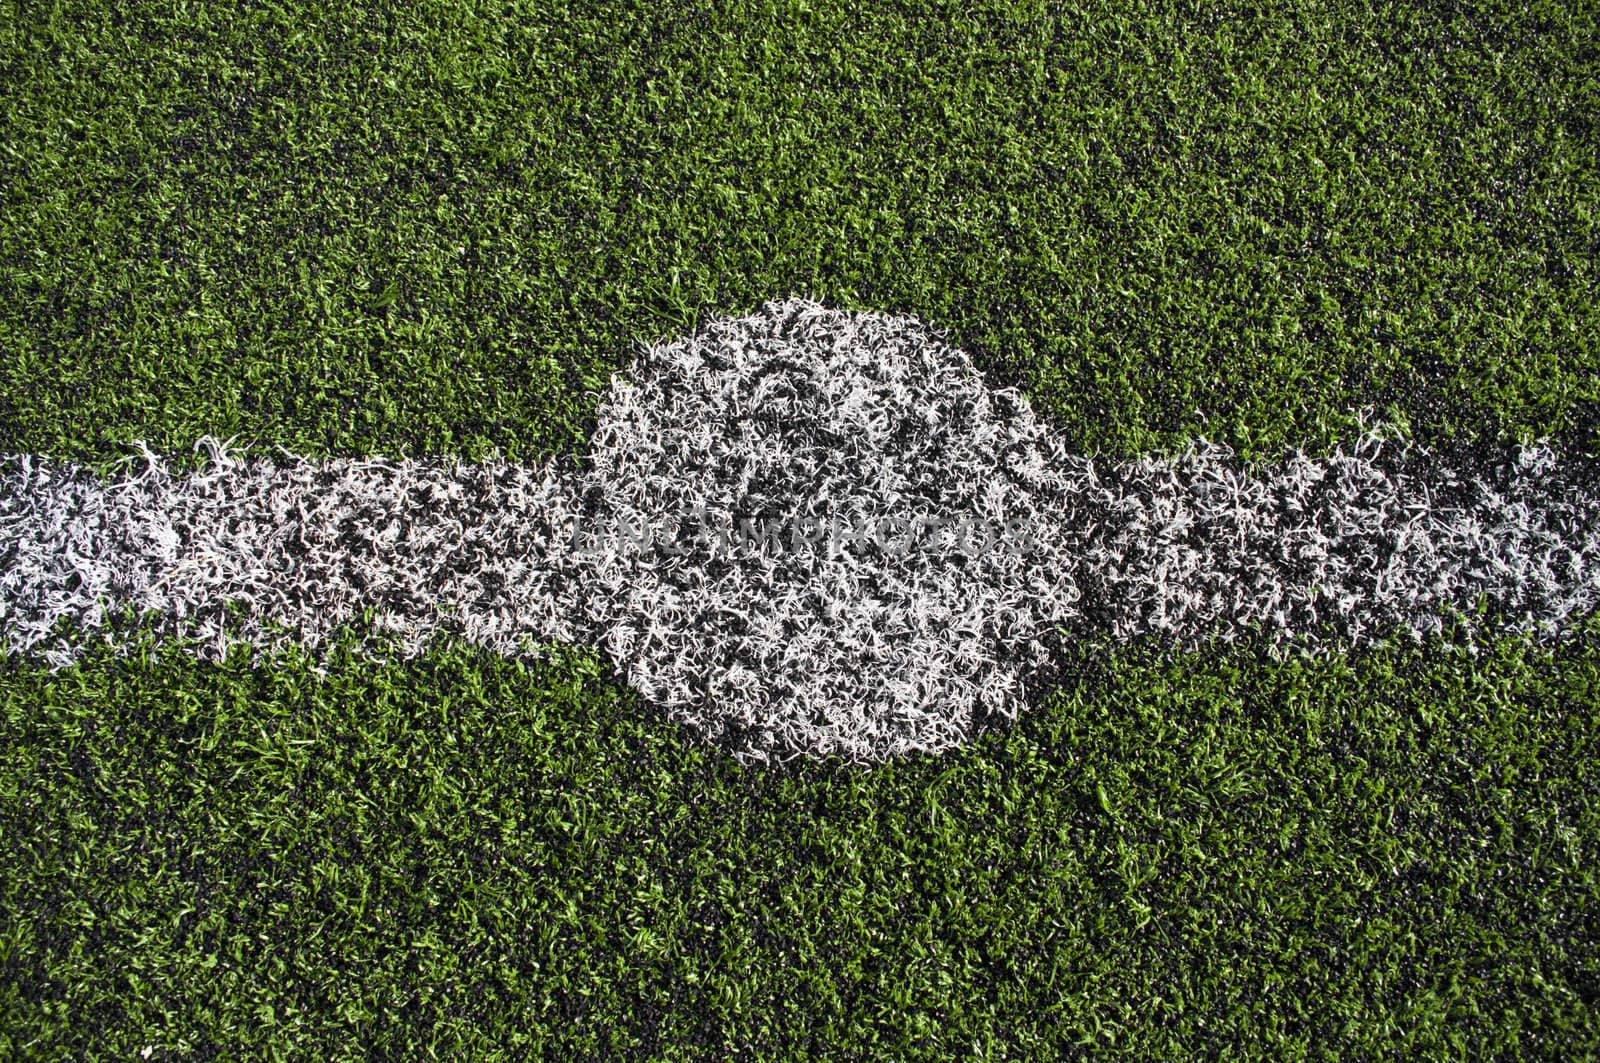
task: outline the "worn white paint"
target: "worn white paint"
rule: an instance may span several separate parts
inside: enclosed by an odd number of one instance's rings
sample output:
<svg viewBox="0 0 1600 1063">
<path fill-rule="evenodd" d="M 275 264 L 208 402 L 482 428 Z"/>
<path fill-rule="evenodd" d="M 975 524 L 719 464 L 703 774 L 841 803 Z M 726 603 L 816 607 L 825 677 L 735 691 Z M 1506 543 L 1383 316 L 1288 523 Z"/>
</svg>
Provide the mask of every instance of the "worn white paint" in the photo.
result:
<svg viewBox="0 0 1600 1063">
<path fill-rule="evenodd" d="M 537 654 L 554 642 L 596 644 L 644 696 L 750 762 L 829 753 L 862 762 L 957 745 L 985 720 L 1014 718 L 1063 639 L 1083 632 L 1166 633 L 1182 644 L 1252 634 L 1278 647 L 1441 631 L 1451 618 L 1551 637 L 1600 603 L 1600 502 L 1547 445 L 1517 449 L 1496 467 L 1453 468 L 1377 429 L 1328 459 L 1297 455 L 1270 468 L 1243 470 L 1225 448 L 1199 442 L 1178 459 L 1117 463 L 1067 452 L 1017 392 L 988 389 L 963 353 L 914 320 L 787 300 L 647 351 L 609 386 L 585 460 L 539 467 L 374 460 L 238 460 L 210 438 L 203 470 L 175 476 L 148 449 L 111 483 L 64 464 L 17 454 L 0 461 L 0 633 L 7 648 L 65 666 L 115 611 L 131 604 L 160 632 L 198 637 L 200 652 L 219 657 L 231 637 L 272 646 L 289 637 L 313 649 L 368 607 L 406 656 L 443 630 L 509 655 Z M 858 542 L 730 552 L 713 532 L 752 516 L 788 521 L 800 514 L 849 523 L 964 518 L 1029 529 L 1033 551 L 974 550 L 947 530 L 904 552 Z M 628 530 L 676 528 L 673 553 L 642 550 Z M 64 618 L 80 630 L 53 634 Z"/>
</svg>

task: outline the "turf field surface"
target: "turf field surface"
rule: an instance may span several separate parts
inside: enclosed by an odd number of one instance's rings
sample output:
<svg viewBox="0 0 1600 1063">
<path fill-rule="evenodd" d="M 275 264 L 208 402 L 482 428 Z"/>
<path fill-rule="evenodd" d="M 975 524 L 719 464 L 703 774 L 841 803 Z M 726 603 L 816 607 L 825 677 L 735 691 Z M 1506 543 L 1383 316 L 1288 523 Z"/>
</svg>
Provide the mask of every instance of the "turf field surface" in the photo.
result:
<svg viewBox="0 0 1600 1063">
<path fill-rule="evenodd" d="M 1204 436 L 1260 461 L 1351 442 L 1364 410 L 1462 452 L 1545 437 L 1596 458 L 1596 13 L 1592 5 L 1092 5 L 264 5 L 257 9 L 9 3 L 0 19 L 0 450 L 111 465 L 136 438 L 177 456 L 208 434 L 262 453 L 535 459 L 582 450 L 605 382 L 645 344 L 794 293 L 848 308 L 910 314 L 949 332 L 997 385 L 1018 384 L 1079 453 L 1171 454 Z M 1595 628 L 1563 645 L 1379 646 L 1278 662 L 1245 645 L 1181 652 L 1155 639 L 1075 647 L 1052 694 L 969 750 L 857 772 L 829 764 L 750 772 L 653 715 L 590 654 L 531 668 L 458 645 L 409 664 L 203 661 L 174 646 L 61 671 L 8 658 L 1 673 L 0 1051 L 17 1057 L 424 1054 L 794 1058 L 837 1057 L 1589 1057 L 1599 1053 Z"/>
</svg>

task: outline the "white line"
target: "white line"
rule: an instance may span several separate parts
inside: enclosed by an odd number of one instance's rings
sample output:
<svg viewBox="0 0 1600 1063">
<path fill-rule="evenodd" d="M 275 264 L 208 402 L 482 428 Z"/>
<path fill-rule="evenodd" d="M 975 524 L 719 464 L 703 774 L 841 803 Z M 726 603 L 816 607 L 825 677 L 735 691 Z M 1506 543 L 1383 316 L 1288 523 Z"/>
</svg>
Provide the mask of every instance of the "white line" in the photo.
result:
<svg viewBox="0 0 1600 1063">
<path fill-rule="evenodd" d="M 1066 635 L 1166 633 L 1182 644 L 1254 632 L 1275 645 L 1441 632 L 1450 619 L 1552 637 L 1600 604 L 1600 495 L 1547 445 L 1517 449 L 1497 465 L 1456 468 L 1375 430 L 1326 460 L 1301 456 L 1246 474 L 1225 448 L 1199 442 L 1180 458 L 1121 464 L 1066 452 L 1016 392 L 987 388 L 964 354 L 913 320 L 788 300 L 647 351 L 610 385 L 585 462 L 542 466 L 338 460 L 239 461 L 208 437 L 206 467 L 177 477 L 148 449 L 109 484 L 76 467 L 19 454 L 0 458 L 0 627 L 6 649 L 65 666 L 78 655 L 81 635 L 54 631 L 64 619 L 92 632 L 125 605 L 148 611 L 157 632 L 198 637 L 207 656 L 221 656 L 230 637 L 271 647 L 291 638 L 314 650 L 368 607 L 409 657 L 442 630 L 514 657 L 564 642 L 598 645 L 644 696 L 749 762 L 830 753 L 860 762 L 958 745 L 984 720 L 1013 718 Z M 694 511 L 706 527 L 737 529 L 741 515 L 1012 520 L 1036 533 L 1035 552 L 964 554 L 947 537 L 925 551 L 774 549 L 731 556 L 710 537 L 688 541 L 671 557 L 604 534 L 587 551 L 572 548 L 573 529 L 669 528 Z M 1478 618 L 1480 596 L 1496 608 Z"/>
</svg>

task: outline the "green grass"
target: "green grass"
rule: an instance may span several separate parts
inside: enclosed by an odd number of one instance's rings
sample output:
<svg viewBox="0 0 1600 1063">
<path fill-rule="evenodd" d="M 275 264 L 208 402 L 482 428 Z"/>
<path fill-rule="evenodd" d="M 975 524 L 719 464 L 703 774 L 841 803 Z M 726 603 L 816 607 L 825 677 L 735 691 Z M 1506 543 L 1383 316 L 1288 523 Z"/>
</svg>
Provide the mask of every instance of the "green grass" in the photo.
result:
<svg viewBox="0 0 1600 1063">
<path fill-rule="evenodd" d="M 249 13 L 191 4 L 12 3 L 0 6 L 0 447 L 106 463 L 135 438 L 178 452 L 209 432 L 260 451 L 537 456 L 581 450 L 599 387 L 638 345 L 788 293 L 922 316 L 968 347 L 995 381 L 1021 384 L 1075 447 L 1131 456 L 1206 435 L 1256 458 L 1348 442 L 1363 405 L 1441 446 L 1546 435 L 1600 457 L 1599 52 L 1594 5 L 1302 5 L 1241 10 L 1103 3 L 1049 17 L 1041 6 L 420 4 L 327 9 L 290 1 Z M 303 659 L 206 666 L 171 646 L 120 662 L 102 654 L 55 676 L 23 660 L 0 665 L 0 1056 L 261 1055 L 606 1055 L 1052 1058 L 1058 1048 L 1129 1057 L 1600 1057 L 1600 627 L 1553 653 L 1505 639 L 1473 661 L 1437 645 L 1276 662 L 1245 646 L 1177 656 L 1150 642 L 1090 651 L 1016 728 L 945 759 L 747 772 L 656 718 L 581 651 L 532 669 L 449 645 L 405 666 L 338 658 L 320 678 Z"/>
<path fill-rule="evenodd" d="M 1597 13 L 1593 5 L 1495 6 L 1449 18 L 1425 5 L 1309 4 L 1219 18 L 1171 5 L 1104 6 L 1047 18 L 1041 5 L 473 5 L 456 3 L 332 8 L 286 3 L 245 15 L 210 5 L 152 3 L 127 20 L 111 4 L 15 4 L 1 21 L 0 181 L 8 190 L 0 241 L 0 446 L 100 460 L 137 436 L 176 451 L 206 432 L 312 453 L 507 453 L 518 459 L 577 447 L 604 377 L 643 341 L 679 333 L 704 312 L 746 312 L 769 297 L 807 293 L 846 306 L 912 312 L 952 332 L 998 378 L 1022 383 L 1077 446 L 1131 455 L 1204 434 L 1256 457 L 1348 439 L 1359 405 L 1405 419 L 1429 442 L 1557 434 L 1600 453 L 1596 169 Z"/>
<path fill-rule="evenodd" d="M 777 775 L 743 771 L 641 708 L 584 654 L 533 670 L 445 646 L 402 668 L 337 655 L 321 679 L 298 656 L 254 671 L 241 654 L 219 667 L 169 647 L 56 675 L 10 661 L 0 700 L 0 840 L 9 856 L 0 898 L 0 1048 L 128 1057 L 142 1048 L 320 1056 L 362 1044 L 383 1054 L 602 1056 L 718 1057 L 746 1047 L 764 1058 L 875 1051 L 882 1058 L 1049 1058 L 1080 1045 L 1142 1059 L 1234 1052 L 1250 1055 L 1578 1058 L 1598 1052 L 1600 792 L 1600 624 L 1580 642 L 1547 654 L 1514 639 L 1489 644 L 1470 670 L 1438 647 L 1275 662 L 1242 646 L 1175 657 L 1147 644 L 1078 657 L 1063 688 L 1014 729 L 955 754 L 858 771 L 811 763 Z"/>
</svg>

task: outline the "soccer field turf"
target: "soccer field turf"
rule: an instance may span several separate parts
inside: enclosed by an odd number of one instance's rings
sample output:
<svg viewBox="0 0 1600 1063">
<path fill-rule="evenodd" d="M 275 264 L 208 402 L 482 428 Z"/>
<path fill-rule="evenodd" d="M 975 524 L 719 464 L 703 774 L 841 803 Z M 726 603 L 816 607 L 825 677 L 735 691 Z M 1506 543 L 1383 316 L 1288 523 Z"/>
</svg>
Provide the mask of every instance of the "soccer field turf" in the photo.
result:
<svg viewBox="0 0 1600 1063">
<path fill-rule="evenodd" d="M 182 461 L 202 436 L 236 437 L 247 454 L 537 460 L 585 452 L 607 382 L 646 345 L 790 295 L 928 321 L 968 352 L 990 386 L 1017 386 L 1069 451 L 1128 461 L 1210 439 L 1251 462 L 1332 453 L 1377 419 L 1466 464 L 1545 438 L 1577 467 L 1600 459 L 1596 201 L 1600 62 L 1593 5 L 1246 8 L 812 5 L 276 7 L 247 13 L 182 5 L 12 5 L 0 22 L 0 450 L 110 467 L 138 439 Z M 359 655 L 356 629 L 324 658 L 239 652 L 218 664 L 163 641 L 122 656 L 101 645 L 61 671 L 21 655 L 0 662 L 0 1052 L 10 1057 L 417 1054 L 658 1058 L 1363 1056 L 1586 1057 L 1600 1054 L 1600 618 L 1582 617 L 1559 643 L 1460 630 L 1280 654 L 1250 640 L 1181 645 L 1150 634 L 1072 640 L 1019 720 L 952 751 L 860 767 L 832 761 L 746 766 L 664 717 L 585 645 L 530 663 L 447 638 L 408 662 Z"/>
</svg>

